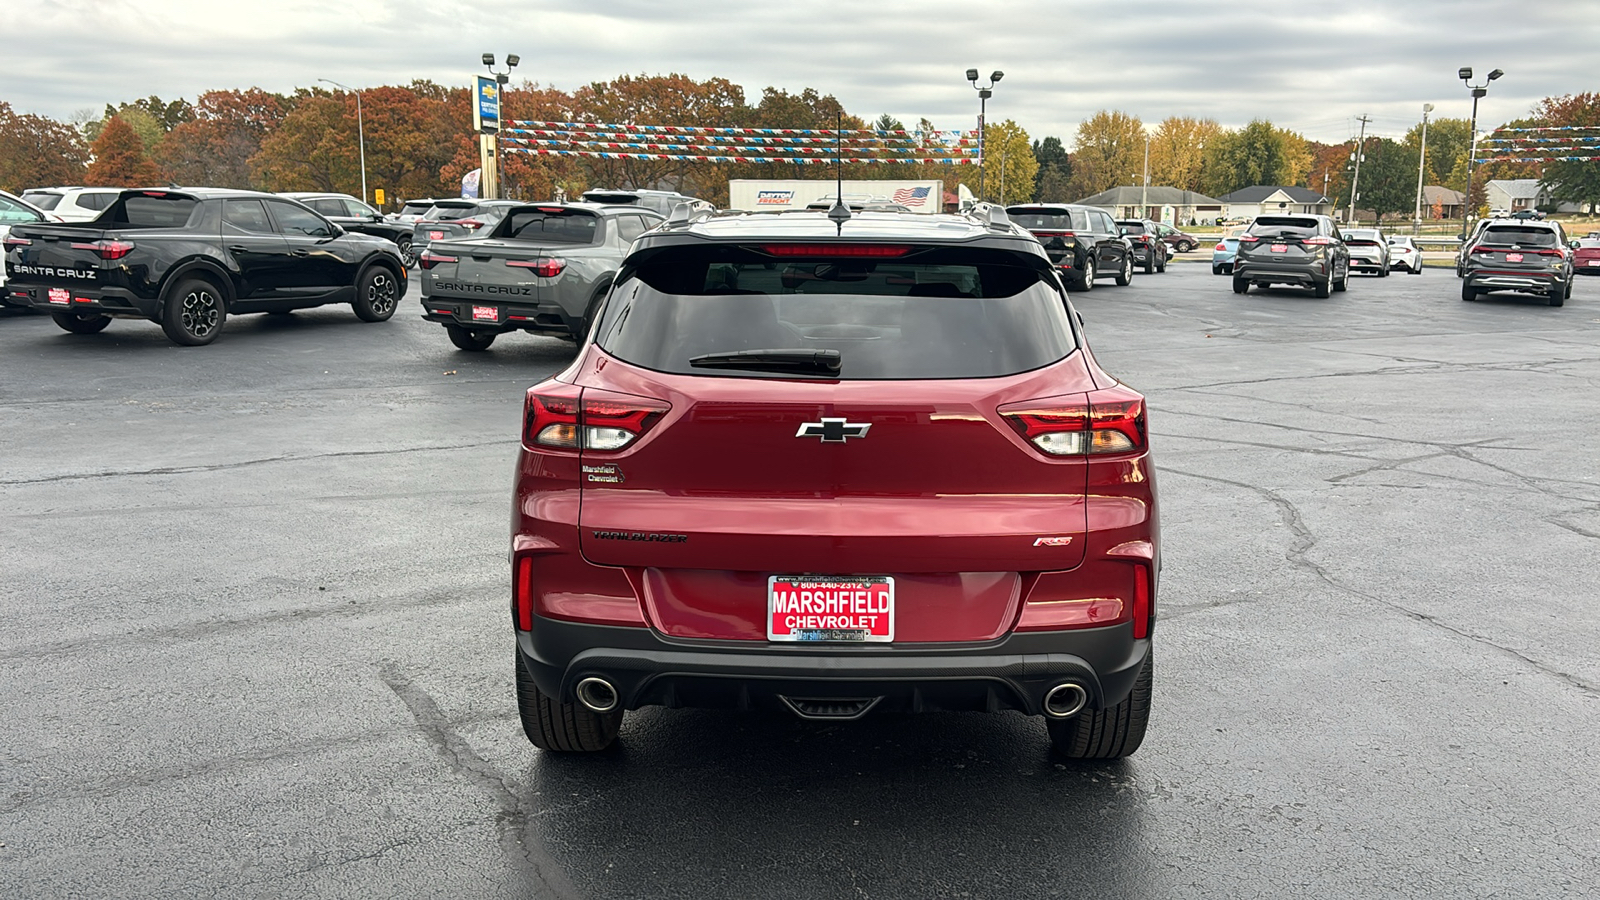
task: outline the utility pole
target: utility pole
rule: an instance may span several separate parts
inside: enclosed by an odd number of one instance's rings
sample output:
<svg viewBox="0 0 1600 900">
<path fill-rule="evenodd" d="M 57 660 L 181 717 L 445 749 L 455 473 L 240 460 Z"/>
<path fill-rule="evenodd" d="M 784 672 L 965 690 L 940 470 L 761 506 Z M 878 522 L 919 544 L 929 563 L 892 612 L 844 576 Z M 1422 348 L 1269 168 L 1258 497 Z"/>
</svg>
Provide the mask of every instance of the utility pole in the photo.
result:
<svg viewBox="0 0 1600 900">
<path fill-rule="evenodd" d="M 1144 135 L 1145 146 L 1141 196 L 1141 205 L 1139 218 L 1143 219 L 1148 218 L 1148 198 L 1149 174 L 1149 157 L 1150 139 L 1147 130 Z"/>
<path fill-rule="evenodd" d="M 1364 156 L 1364 134 L 1365 126 L 1370 120 L 1369 116 L 1364 115 L 1358 118 L 1361 123 L 1360 134 L 1357 147 L 1353 157 L 1355 165 L 1351 188 L 1351 196 L 1346 224 L 1355 225 L 1354 215 L 1360 166 Z"/>
<path fill-rule="evenodd" d="M 1414 215 L 1414 234 L 1420 235 L 1421 217 L 1421 209 L 1426 153 L 1426 147 L 1428 115 L 1434 108 L 1433 104 L 1426 102 L 1423 106 L 1423 113 L 1421 137 L 1421 148 L 1419 152 L 1419 171 L 1415 210 Z"/>
</svg>

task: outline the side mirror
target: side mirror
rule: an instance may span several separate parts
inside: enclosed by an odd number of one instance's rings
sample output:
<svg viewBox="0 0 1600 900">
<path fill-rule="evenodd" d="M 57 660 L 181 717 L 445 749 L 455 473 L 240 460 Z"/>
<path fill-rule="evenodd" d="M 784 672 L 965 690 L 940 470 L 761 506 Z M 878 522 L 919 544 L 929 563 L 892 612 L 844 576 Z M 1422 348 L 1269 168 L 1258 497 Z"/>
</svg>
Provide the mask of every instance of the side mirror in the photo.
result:
<svg viewBox="0 0 1600 900">
<path fill-rule="evenodd" d="M 1568 243 L 1570 248 L 1575 250 L 1581 248 L 1581 242 L 1577 240 L 1572 240 Z"/>
</svg>

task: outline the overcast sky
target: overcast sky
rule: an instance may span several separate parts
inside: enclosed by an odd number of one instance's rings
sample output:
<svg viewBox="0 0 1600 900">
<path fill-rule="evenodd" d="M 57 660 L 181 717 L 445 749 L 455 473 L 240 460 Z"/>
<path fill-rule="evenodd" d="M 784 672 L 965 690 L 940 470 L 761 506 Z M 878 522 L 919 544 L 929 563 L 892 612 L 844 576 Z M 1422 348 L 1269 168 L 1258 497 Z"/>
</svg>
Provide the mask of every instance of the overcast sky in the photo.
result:
<svg viewBox="0 0 1600 900">
<path fill-rule="evenodd" d="M 1325 142 L 1353 136 L 1356 115 L 1373 116 L 1368 132 L 1397 137 L 1419 119 L 1421 103 L 1434 102 L 1437 116 L 1467 116 L 1471 100 L 1455 74 L 1459 66 L 1506 70 L 1479 111 L 1483 124 L 1514 118 L 1548 95 L 1600 89 L 1600 0 L 1481 2 L 1477 0 L 1145 0 L 1141 2 L 1026 2 L 1022 0 L 810 0 L 802 3 L 716 0 L 566 0 L 467 2 L 452 0 L 5 0 L 0 15 L 0 98 L 18 110 L 59 117 L 153 94 L 193 99 L 203 89 L 257 87 L 283 92 L 327 77 L 358 87 L 426 80 L 467 85 L 484 51 L 521 54 L 517 76 L 565 89 L 623 74 L 682 72 L 698 79 L 721 76 L 742 85 L 752 102 L 768 84 L 795 92 L 807 86 L 836 95 L 850 112 L 868 117 L 887 112 L 909 123 L 926 116 L 943 129 L 972 128 L 978 100 L 963 76 L 967 67 L 1006 72 L 990 103 L 991 122 L 1014 117 L 1035 137 L 1054 134 L 1069 142 L 1079 120 L 1101 108 L 1123 109 L 1152 124 L 1169 115 L 1209 116 L 1232 128 L 1261 116 Z"/>
</svg>

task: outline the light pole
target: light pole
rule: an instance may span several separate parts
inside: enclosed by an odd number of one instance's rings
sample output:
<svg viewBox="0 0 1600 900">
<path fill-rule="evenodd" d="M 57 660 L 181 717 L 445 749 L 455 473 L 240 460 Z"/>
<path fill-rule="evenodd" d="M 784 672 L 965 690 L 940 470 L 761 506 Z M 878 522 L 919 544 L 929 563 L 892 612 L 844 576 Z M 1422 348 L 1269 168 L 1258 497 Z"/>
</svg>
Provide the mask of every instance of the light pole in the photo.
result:
<svg viewBox="0 0 1600 900">
<path fill-rule="evenodd" d="M 986 160 L 984 156 L 985 147 L 984 142 L 986 123 L 986 100 L 992 96 L 992 88 L 1003 79 L 1003 71 L 997 70 L 991 73 L 988 84 L 982 86 L 978 85 L 979 71 L 975 68 L 969 68 L 966 72 L 966 77 L 978 93 L 980 104 L 978 148 L 978 156 L 980 163 L 980 200 L 985 196 Z"/>
<path fill-rule="evenodd" d="M 1150 138 L 1148 131 L 1144 131 L 1144 158 L 1142 182 L 1140 214 L 1138 218 L 1143 219 L 1148 218 L 1147 212 L 1148 208 L 1149 164 L 1149 156 Z"/>
<path fill-rule="evenodd" d="M 479 135 L 482 146 L 481 154 L 488 163 L 480 177 L 480 197 L 487 199 L 497 198 L 501 194 L 499 180 L 499 159 L 497 134 Z M 495 78 L 496 83 L 502 87 L 509 83 L 511 70 L 519 64 L 521 58 L 515 54 L 507 54 L 506 59 L 507 69 L 503 72 L 495 72 L 495 56 L 491 53 L 483 53 L 480 60 Z M 496 129 L 500 126 L 497 120 Z"/>
<path fill-rule="evenodd" d="M 318 78 L 319 81 L 328 83 L 347 91 L 355 94 L 358 102 L 358 151 L 360 160 L 362 191 L 362 200 L 364 204 L 370 202 L 367 187 L 367 181 L 364 157 L 364 127 L 361 91 L 353 89 L 338 82 L 325 78 Z"/>
<path fill-rule="evenodd" d="M 1421 209 L 1425 164 L 1428 115 L 1434 109 L 1434 105 L 1426 102 L 1423 106 L 1423 112 L 1421 138 L 1421 148 L 1419 152 L 1419 170 L 1414 218 L 1414 234 L 1420 235 L 1421 219 Z"/>
<path fill-rule="evenodd" d="M 1466 194 L 1463 206 L 1463 223 L 1462 240 L 1468 237 L 1471 215 L 1473 175 L 1478 135 L 1476 124 L 1478 102 L 1479 98 L 1486 96 L 1488 83 L 1498 79 L 1504 74 L 1503 70 L 1496 68 L 1489 73 L 1485 84 L 1476 86 L 1470 84 L 1473 73 L 1472 67 L 1463 67 L 1458 70 L 1458 76 L 1470 91 L 1473 100 L 1470 130 L 1471 136 L 1468 164 L 1468 177 Z"/>
</svg>

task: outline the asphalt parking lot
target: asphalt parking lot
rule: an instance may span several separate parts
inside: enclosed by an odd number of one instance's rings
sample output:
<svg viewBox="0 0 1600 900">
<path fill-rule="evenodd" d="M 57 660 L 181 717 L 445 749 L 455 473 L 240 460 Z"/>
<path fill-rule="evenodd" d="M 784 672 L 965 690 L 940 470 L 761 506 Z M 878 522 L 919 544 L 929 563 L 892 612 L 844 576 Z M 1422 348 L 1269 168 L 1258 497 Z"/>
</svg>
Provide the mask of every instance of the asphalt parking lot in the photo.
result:
<svg viewBox="0 0 1600 900">
<path fill-rule="evenodd" d="M 513 706 L 505 555 L 511 471 L 523 389 L 569 362 L 571 343 L 506 336 L 488 354 L 462 354 L 418 314 L 415 286 L 392 322 L 364 325 L 344 308 L 232 320 L 212 347 L 175 348 L 154 324 L 118 321 L 99 336 L 66 335 L 44 317 L 0 317 L 0 711 L 0 896 L 682 897 L 1582 897 L 1600 885 L 1600 656 L 1600 469 L 1600 278 L 1581 279 L 1564 309 L 1506 295 L 1464 304 L 1451 272 L 1356 279 L 1327 301 L 1289 290 L 1237 295 L 1203 263 L 1074 296 L 1101 362 L 1150 396 L 1165 521 L 1154 715 L 1144 749 L 1123 764 L 1074 766 L 1052 760 L 1042 722 L 1011 714 L 880 717 L 842 726 L 701 711 L 632 713 L 616 751 L 589 760 L 540 756 L 521 735 Z"/>
</svg>

